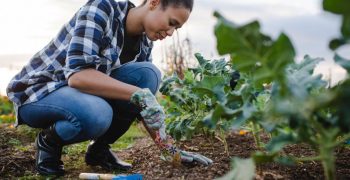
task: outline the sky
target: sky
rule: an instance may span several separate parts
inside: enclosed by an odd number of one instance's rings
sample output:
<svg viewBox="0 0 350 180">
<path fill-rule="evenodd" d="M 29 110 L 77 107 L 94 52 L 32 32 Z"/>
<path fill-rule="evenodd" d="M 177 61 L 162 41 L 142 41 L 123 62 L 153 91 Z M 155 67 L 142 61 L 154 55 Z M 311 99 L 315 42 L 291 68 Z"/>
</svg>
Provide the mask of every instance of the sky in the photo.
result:
<svg viewBox="0 0 350 180">
<path fill-rule="evenodd" d="M 297 52 L 297 60 L 301 60 L 304 55 L 308 54 L 312 57 L 321 57 L 325 58 L 325 62 L 318 66 L 317 71 L 326 75 L 331 72 L 333 81 L 338 81 L 344 77 L 344 71 L 332 62 L 333 53 L 328 48 L 328 43 L 330 39 L 339 36 L 340 18 L 337 16 L 323 11 L 321 7 L 321 0 L 296 0 L 292 1 L 278 0 L 195 0 L 195 6 L 187 23 L 179 31 L 180 39 L 187 38 L 191 40 L 193 53 L 198 52 L 202 53 L 206 58 L 217 58 L 216 43 L 215 37 L 213 31 L 216 20 L 212 15 L 214 10 L 217 10 L 229 19 L 238 24 L 244 24 L 254 20 L 259 20 L 262 26 L 262 32 L 276 38 L 282 31 L 290 37 Z M 40 50 L 57 34 L 60 29 L 87 0 L 21 0 L 11 1 L 1 0 L 0 13 L 1 24 L 0 33 L 0 94 L 4 95 L 6 86 L 10 80 L 29 59 L 33 55 Z M 155 42 L 155 47 L 153 51 L 153 58 L 156 65 L 161 66 L 162 47 L 167 47 L 174 40 L 170 37 L 162 41 Z M 350 57 L 350 47 L 344 47 L 337 52 L 346 57 Z M 137 5 L 142 0 L 130 0 Z"/>
</svg>

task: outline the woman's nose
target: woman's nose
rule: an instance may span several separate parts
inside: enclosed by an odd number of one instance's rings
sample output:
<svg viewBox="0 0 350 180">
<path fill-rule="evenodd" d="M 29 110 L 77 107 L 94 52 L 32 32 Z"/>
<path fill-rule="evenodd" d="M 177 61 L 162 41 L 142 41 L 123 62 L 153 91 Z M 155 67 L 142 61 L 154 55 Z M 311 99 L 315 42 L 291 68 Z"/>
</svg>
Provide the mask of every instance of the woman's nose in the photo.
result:
<svg viewBox="0 0 350 180">
<path fill-rule="evenodd" d="M 172 28 L 166 31 L 167 36 L 172 36 L 173 33 L 175 29 L 173 26 Z"/>
</svg>

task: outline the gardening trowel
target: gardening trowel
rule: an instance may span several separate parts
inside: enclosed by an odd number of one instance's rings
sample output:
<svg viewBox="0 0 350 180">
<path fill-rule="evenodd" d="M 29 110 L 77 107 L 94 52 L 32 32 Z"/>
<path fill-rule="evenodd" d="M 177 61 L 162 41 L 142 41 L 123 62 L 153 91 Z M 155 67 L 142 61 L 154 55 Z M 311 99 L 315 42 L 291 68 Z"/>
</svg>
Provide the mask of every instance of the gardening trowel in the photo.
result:
<svg viewBox="0 0 350 180">
<path fill-rule="evenodd" d="M 136 174 L 126 175 L 124 174 L 120 175 L 112 174 L 108 174 L 90 173 L 80 173 L 79 175 L 79 179 L 83 179 L 96 180 L 100 179 L 109 180 L 142 180 L 143 178 L 142 174 Z"/>
</svg>

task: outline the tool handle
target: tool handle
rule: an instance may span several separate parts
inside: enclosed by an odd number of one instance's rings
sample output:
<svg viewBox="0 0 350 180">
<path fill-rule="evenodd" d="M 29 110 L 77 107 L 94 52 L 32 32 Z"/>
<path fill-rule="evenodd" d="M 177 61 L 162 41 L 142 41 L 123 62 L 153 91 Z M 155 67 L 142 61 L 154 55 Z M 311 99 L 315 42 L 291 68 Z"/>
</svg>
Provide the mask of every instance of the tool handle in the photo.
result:
<svg viewBox="0 0 350 180">
<path fill-rule="evenodd" d="M 141 174 L 134 174 L 128 175 L 122 174 L 118 175 L 112 174 L 108 174 L 90 173 L 80 173 L 79 176 L 80 179 L 85 179 L 96 180 L 100 179 L 109 180 L 141 180 L 143 179 L 143 175 Z"/>
<path fill-rule="evenodd" d="M 116 177 L 116 175 L 114 174 L 107 174 L 91 173 L 80 173 L 79 175 L 79 179 L 99 179 L 110 180 Z"/>
</svg>

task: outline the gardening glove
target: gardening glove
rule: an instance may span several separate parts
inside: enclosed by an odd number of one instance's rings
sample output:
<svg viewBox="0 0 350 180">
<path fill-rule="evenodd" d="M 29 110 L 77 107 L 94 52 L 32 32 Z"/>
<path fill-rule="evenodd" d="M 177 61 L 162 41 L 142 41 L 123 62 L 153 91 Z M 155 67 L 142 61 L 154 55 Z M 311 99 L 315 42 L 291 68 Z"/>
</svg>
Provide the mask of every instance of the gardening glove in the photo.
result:
<svg viewBox="0 0 350 180">
<path fill-rule="evenodd" d="M 133 93 L 131 97 L 130 101 L 135 104 L 141 108 L 141 110 L 140 114 L 144 120 L 146 124 L 150 129 L 157 130 L 161 128 L 163 126 L 165 126 L 164 122 L 165 116 L 166 118 L 163 108 L 159 104 L 156 99 L 156 97 L 152 94 L 150 90 L 146 88 L 147 89 L 141 89 Z"/>
<path fill-rule="evenodd" d="M 204 165 L 209 165 L 213 163 L 214 162 L 210 159 L 200 154 L 192 152 L 188 152 L 186 151 L 180 150 L 181 160 L 183 162 L 190 163 L 194 162 L 198 162 Z"/>
<path fill-rule="evenodd" d="M 171 137 L 171 136 L 165 134 L 165 130 L 163 133 L 162 131 L 163 127 L 156 132 L 156 136 L 155 141 L 158 146 L 161 150 L 162 152 L 162 156 L 161 156 L 163 160 L 170 162 L 177 165 L 181 163 L 181 162 L 186 163 L 192 163 L 197 162 L 204 165 L 209 165 L 213 163 L 214 162 L 210 159 L 204 156 L 197 153 L 184 151 L 177 148 L 174 141 Z"/>
</svg>

